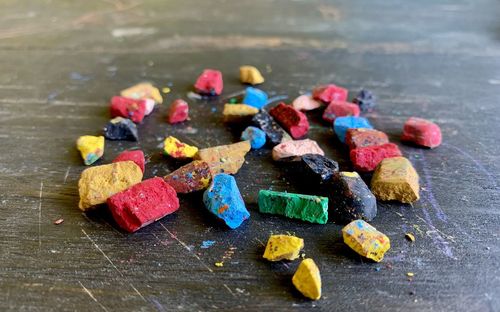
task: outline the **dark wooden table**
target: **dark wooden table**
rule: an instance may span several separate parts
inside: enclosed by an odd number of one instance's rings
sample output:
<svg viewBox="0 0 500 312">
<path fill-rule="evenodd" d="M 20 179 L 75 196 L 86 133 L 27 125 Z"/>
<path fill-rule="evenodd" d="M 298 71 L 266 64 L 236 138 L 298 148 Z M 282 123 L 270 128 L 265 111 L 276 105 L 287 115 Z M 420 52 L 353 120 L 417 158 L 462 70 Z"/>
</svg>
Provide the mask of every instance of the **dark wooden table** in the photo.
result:
<svg viewBox="0 0 500 312">
<path fill-rule="evenodd" d="M 499 185 L 500 77 L 500 3 L 492 0 L 460 1 L 289 1 L 22 1 L 7 0 L 0 3 L 0 311 L 151 311 L 262 310 L 383 311 L 500 311 Z M 165 122 L 166 104 L 154 112 L 140 127 L 140 143 L 107 142 L 103 165 L 115 157 L 122 150 L 138 146 L 149 156 L 145 177 L 163 176 L 177 166 L 161 155 L 161 142 L 168 134 L 201 147 L 237 142 L 239 133 L 221 124 L 221 109 L 224 98 L 243 89 L 238 80 L 238 66 L 251 63 L 261 68 L 267 80 L 262 88 L 274 96 L 287 96 L 289 100 L 321 83 L 335 82 L 355 92 L 363 86 L 374 91 L 380 100 L 377 111 L 367 116 L 377 128 L 388 133 L 420 172 L 422 199 L 414 205 L 381 204 L 374 225 L 390 237 L 392 248 L 380 264 L 366 262 L 343 245 L 339 224 L 321 226 L 260 214 L 256 204 L 258 189 L 301 191 L 302 187 L 271 161 L 269 149 L 251 152 L 236 178 L 252 217 L 234 232 L 220 225 L 203 207 L 200 194 L 181 197 L 181 210 L 132 235 L 117 230 L 106 210 L 86 215 L 79 212 L 77 182 L 83 166 L 74 144 L 78 135 L 98 134 L 108 118 L 108 99 L 122 89 L 145 79 L 172 90 L 165 103 L 186 95 L 202 68 L 218 68 L 225 74 L 224 97 L 218 101 L 191 101 L 191 122 L 174 128 Z M 291 232 L 304 238 L 306 256 L 314 258 L 322 271 L 323 298 L 315 303 L 304 299 L 294 290 L 290 279 L 299 262 L 269 263 L 260 259 L 269 234 Z M 444 134 L 444 144 L 433 151 L 401 145 L 398 139 L 404 120 L 413 114 L 439 122 Z M 347 152 L 315 112 L 311 114 L 311 136 L 348 171 Z M 416 242 L 412 244 L 403 238 L 406 232 L 415 232 Z M 200 248 L 204 240 L 216 241 L 212 248 Z M 414 271 L 415 277 L 410 282 L 405 273 Z M 60 225 L 52 224 L 58 217 L 66 220 Z M 223 268 L 213 265 L 224 260 Z"/>
</svg>

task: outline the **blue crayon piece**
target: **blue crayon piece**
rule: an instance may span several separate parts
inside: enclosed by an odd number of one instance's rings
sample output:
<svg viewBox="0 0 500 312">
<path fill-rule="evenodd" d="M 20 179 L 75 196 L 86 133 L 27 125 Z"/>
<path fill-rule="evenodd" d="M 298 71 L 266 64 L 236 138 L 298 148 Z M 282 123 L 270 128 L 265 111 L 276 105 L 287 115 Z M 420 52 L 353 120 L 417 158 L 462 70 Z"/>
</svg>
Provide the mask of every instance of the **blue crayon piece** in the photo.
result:
<svg viewBox="0 0 500 312">
<path fill-rule="evenodd" d="M 265 145 L 266 141 L 266 133 L 257 127 L 249 126 L 242 132 L 241 136 L 241 140 L 245 141 L 246 140 L 250 141 L 251 148 L 254 149 L 258 149 Z"/>
<path fill-rule="evenodd" d="M 268 100 L 268 95 L 263 91 L 259 89 L 251 87 L 247 87 L 245 91 L 245 96 L 243 100 L 243 104 L 246 104 L 254 107 L 260 109 L 264 106 L 265 106 Z"/>
<path fill-rule="evenodd" d="M 226 223 L 226 225 L 233 229 L 239 227 L 244 221 L 250 217 L 250 215 L 246 207 L 236 183 L 236 182 L 233 176 L 223 173 L 215 175 L 208 189 L 204 192 L 203 201 L 208 210 Z"/>
<path fill-rule="evenodd" d="M 337 117 L 334 121 L 333 125 L 334 131 L 341 142 L 345 143 L 345 139 L 348 128 L 362 128 L 373 129 L 373 127 L 366 118 L 360 117 L 348 116 L 346 117 Z"/>
</svg>

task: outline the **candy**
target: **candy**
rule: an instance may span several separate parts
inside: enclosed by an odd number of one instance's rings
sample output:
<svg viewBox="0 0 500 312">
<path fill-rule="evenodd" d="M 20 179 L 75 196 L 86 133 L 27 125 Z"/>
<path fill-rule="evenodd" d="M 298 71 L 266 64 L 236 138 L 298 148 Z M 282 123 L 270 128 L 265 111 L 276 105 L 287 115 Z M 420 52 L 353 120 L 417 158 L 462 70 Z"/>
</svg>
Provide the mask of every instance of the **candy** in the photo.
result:
<svg viewBox="0 0 500 312">
<path fill-rule="evenodd" d="M 112 117 L 122 117 L 131 119 L 134 123 L 141 123 L 145 115 L 146 104 L 146 100 L 128 98 L 121 96 L 115 96 L 111 98 L 110 113 Z"/>
<path fill-rule="evenodd" d="M 251 87 L 247 87 L 245 91 L 245 95 L 243 100 L 242 103 L 245 104 L 249 105 L 258 109 L 260 109 L 267 104 L 268 99 L 268 95 L 263 91 L 259 89 Z"/>
<path fill-rule="evenodd" d="M 295 140 L 304 136 L 308 133 L 309 127 L 309 123 L 305 114 L 295 109 L 291 106 L 281 102 L 270 110 L 269 113 Z"/>
<path fill-rule="evenodd" d="M 225 104 L 223 111 L 223 118 L 224 122 L 233 123 L 243 123 L 249 121 L 254 115 L 258 113 L 258 109 L 252 106 L 244 104 Z"/>
<path fill-rule="evenodd" d="M 194 86 L 197 93 L 204 95 L 210 95 L 212 96 L 221 94 L 223 89 L 223 83 L 222 74 L 220 71 L 211 69 L 205 69 L 202 73 L 198 78 Z"/>
<path fill-rule="evenodd" d="M 352 249 L 360 255 L 369 259 L 379 262 L 383 259 L 385 252 L 389 250 L 390 246 L 390 241 L 388 237 L 366 222 L 362 220 L 354 220 L 343 228 L 342 231 L 344 242 Z"/>
<path fill-rule="evenodd" d="M 270 261 L 293 260 L 298 259 L 300 251 L 304 246 L 304 242 L 302 238 L 297 237 L 290 235 L 271 235 L 267 243 L 263 257 L 265 259 Z"/>
<path fill-rule="evenodd" d="M 414 144 L 430 148 L 436 147 L 440 145 L 442 140 L 441 131 L 439 126 L 431 121 L 420 118 L 415 117 L 411 117 L 405 122 L 403 131 L 402 140 L 414 143 Z"/>
<path fill-rule="evenodd" d="M 252 124 L 265 132 L 268 139 L 267 142 L 269 142 L 273 145 L 279 144 L 285 141 L 293 140 L 284 129 L 265 111 L 261 111 L 252 118 Z"/>
<path fill-rule="evenodd" d="M 92 167 L 85 170 L 82 173 L 78 183 L 80 199 L 79 204 L 79 208 L 84 211 L 85 211 L 96 205 L 105 203 L 108 198 L 113 195 L 124 190 L 133 185 L 142 181 L 143 174 L 140 168 L 133 161 L 124 161 L 110 164 Z"/>
<path fill-rule="evenodd" d="M 353 100 L 353 103 L 357 104 L 363 113 L 364 112 L 368 112 L 372 111 L 376 104 L 376 99 L 372 92 L 368 90 L 364 89 L 362 89 L 356 96 Z"/>
<path fill-rule="evenodd" d="M 345 141 L 351 150 L 352 149 L 369 146 L 382 145 L 389 142 L 387 135 L 384 132 L 373 129 L 357 128 L 351 128 L 347 130 L 346 137 Z"/>
<path fill-rule="evenodd" d="M 313 300 L 317 300 L 321 298 L 321 278 L 319 270 L 313 259 L 307 258 L 302 261 L 299 266 L 292 278 L 292 282 L 297 289 L 297 290 L 301 292 L 304 296 Z"/>
<path fill-rule="evenodd" d="M 384 201 L 395 200 L 404 203 L 411 203 L 417 201 L 419 198 L 419 177 L 409 160 L 403 157 L 385 158 L 378 166 L 373 175 L 371 182 L 371 189 L 373 193 L 379 200 Z"/>
<path fill-rule="evenodd" d="M 300 160 L 300 156 L 307 154 L 315 154 L 324 155 L 323 151 L 316 142 L 316 141 L 308 139 L 303 140 L 287 141 L 279 144 L 274 147 L 272 151 L 272 157 L 274 161 L 283 160 L 289 160 L 296 161 Z"/>
<path fill-rule="evenodd" d="M 279 192 L 267 190 L 260 190 L 258 197 L 258 203 L 260 212 L 265 213 L 276 214 L 285 216 L 289 218 L 295 218 L 313 223 L 326 224 L 328 217 L 328 198 L 319 196 L 306 195 L 283 192 Z"/>
<path fill-rule="evenodd" d="M 128 119 L 121 117 L 115 117 L 109 121 L 106 125 L 103 130 L 105 138 L 111 140 L 123 140 L 138 141 L 138 132 L 137 127 L 134 122 Z"/>
<path fill-rule="evenodd" d="M 327 107 L 324 111 L 322 118 L 326 121 L 330 123 L 334 121 L 336 117 L 355 116 L 359 116 L 360 112 L 359 107 L 355 104 L 347 102 L 337 101 L 332 101 Z"/>
<path fill-rule="evenodd" d="M 212 178 L 209 165 L 203 161 L 196 160 L 179 168 L 173 172 L 164 177 L 165 181 L 175 189 L 177 193 L 189 193 L 205 189 L 207 188 Z"/>
<path fill-rule="evenodd" d="M 174 158 L 182 159 L 187 158 L 193 158 L 196 154 L 198 152 L 198 148 L 194 146 L 191 146 L 187 144 L 183 143 L 173 136 L 168 136 L 164 141 L 164 154 Z"/>
<path fill-rule="evenodd" d="M 245 161 L 244 155 L 250 150 L 251 146 L 249 141 L 243 141 L 237 143 L 202 149 L 198 151 L 194 158 L 198 160 L 202 160 L 208 163 L 210 167 L 210 170 L 213 175 L 224 172 L 224 173 L 233 174 L 237 173 Z"/>
<path fill-rule="evenodd" d="M 181 99 L 175 99 L 177 100 L 173 101 L 169 108 L 167 119 L 167 122 L 171 124 L 179 123 L 184 121 L 188 119 L 189 111 L 189 106 L 187 102 Z"/>
<path fill-rule="evenodd" d="M 90 165 L 97 161 L 102 156 L 104 152 L 104 148 L 105 140 L 103 136 L 94 136 L 86 135 L 78 138 L 76 142 L 76 146 L 80 153 L 85 165 Z"/>
<path fill-rule="evenodd" d="M 292 102 L 292 106 L 297 110 L 302 111 L 308 111 L 316 109 L 320 107 L 321 107 L 321 103 L 313 99 L 312 96 L 308 95 L 302 95 L 298 97 Z"/>
<path fill-rule="evenodd" d="M 138 165 L 142 172 L 144 173 L 145 167 L 145 159 L 144 154 L 142 150 L 131 150 L 129 151 L 125 151 L 121 153 L 112 161 L 113 163 L 123 161 L 132 161 L 137 165 Z"/>
<path fill-rule="evenodd" d="M 357 219 L 362 219 L 369 221 L 376 217 L 377 211 L 377 206 L 376 199 L 366 184 L 356 172 L 340 172 L 333 176 L 328 186 L 328 195 L 330 202 L 330 211 L 332 214 L 332 219 L 339 223 L 343 223 L 344 224 Z"/>
<path fill-rule="evenodd" d="M 345 142 L 346 133 L 348 129 L 353 128 L 365 128 L 372 129 L 372 126 L 366 118 L 360 117 L 350 116 L 345 117 L 339 117 L 335 119 L 334 124 L 334 130 L 337 136 L 341 142 Z"/>
<path fill-rule="evenodd" d="M 178 210 L 179 206 L 179 200 L 174 189 L 161 178 L 157 177 L 145 180 L 140 183 L 136 184 L 131 187 L 108 198 L 107 203 L 113 217 L 119 226 L 128 232 L 134 232 L 141 228 L 158 220 Z"/>
<path fill-rule="evenodd" d="M 164 101 L 158 88 L 154 87 L 151 83 L 143 82 L 123 90 L 120 93 L 122 96 L 134 99 L 151 99 L 158 104 L 160 104 Z"/>
<path fill-rule="evenodd" d="M 348 94 L 348 90 L 344 88 L 332 84 L 325 85 L 319 86 L 314 89 L 312 93 L 313 99 L 326 103 L 329 103 L 333 101 L 347 101 Z"/>
<path fill-rule="evenodd" d="M 322 184 L 332 179 L 335 174 L 339 172 L 339 167 L 338 163 L 322 155 L 316 154 L 306 154 L 301 157 L 300 166 L 302 170 L 302 177 L 309 181 L 316 186 L 318 184 Z"/>
<path fill-rule="evenodd" d="M 390 143 L 385 143 L 387 144 L 371 146 L 357 148 L 350 151 L 350 159 L 354 166 L 354 169 L 361 172 L 370 172 L 374 170 L 377 166 L 383 159 L 392 157 L 403 156 L 397 145 Z"/>
<path fill-rule="evenodd" d="M 239 227 L 244 221 L 250 217 L 250 215 L 245 206 L 245 204 L 233 176 L 226 174 L 219 174 L 215 175 L 209 188 L 204 192 L 203 201 L 208 210 L 226 223 L 226 225 L 233 229 Z"/>
<path fill-rule="evenodd" d="M 246 65 L 240 67 L 240 81 L 243 83 L 247 83 L 253 85 L 260 84 L 264 82 L 265 81 L 259 70 L 256 67 L 252 66 Z"/>
<path fill-rule="evenodd" d="M 251 147 L 253 149 L 258 149 L 264 146 L 266 142 L 266 133 L 258 128 L 252 126 L 248 126 L 242 133 L 241 136 L 241 140 L 246 141 L 246 140 L 250 141 Z"/>
</svg>

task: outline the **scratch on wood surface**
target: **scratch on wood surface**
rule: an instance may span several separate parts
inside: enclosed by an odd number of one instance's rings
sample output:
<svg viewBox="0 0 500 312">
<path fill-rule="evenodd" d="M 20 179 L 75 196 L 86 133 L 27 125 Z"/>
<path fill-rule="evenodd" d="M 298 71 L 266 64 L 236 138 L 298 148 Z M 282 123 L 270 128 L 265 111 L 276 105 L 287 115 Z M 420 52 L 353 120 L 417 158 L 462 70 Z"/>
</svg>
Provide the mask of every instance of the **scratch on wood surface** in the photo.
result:
<svg viewBox="0 0 500 312">
<path fill-rule="evenodd" d="M 223 285 L 233 297 L 237 297 L 235 295 L 229 287 L 225 284 L 223 284 Z"/>
<path fill-rule="evenodd" d="M 67 180 L 70 170 L 71 166 L 68 166 L 68 167 L 65 174 L 63 184 L 65 184 Z"/>
<path fill-rule="evenodd" d="M 38 224 L 38 238 L 39 252 L 41 249 L 41 225 L 42 207 L 43 188 L 43 181 L 41 181 L 40 184 L 39 199 Z"/>
<path fill-rule="evenodd" d="M 78 282 L 83 289 L 93 300 L 94 301 L 100 306 L 103 310 L 108 312 L 108 309 L 98 301 L 96 297 L 79 281 Z"/>
</svg>

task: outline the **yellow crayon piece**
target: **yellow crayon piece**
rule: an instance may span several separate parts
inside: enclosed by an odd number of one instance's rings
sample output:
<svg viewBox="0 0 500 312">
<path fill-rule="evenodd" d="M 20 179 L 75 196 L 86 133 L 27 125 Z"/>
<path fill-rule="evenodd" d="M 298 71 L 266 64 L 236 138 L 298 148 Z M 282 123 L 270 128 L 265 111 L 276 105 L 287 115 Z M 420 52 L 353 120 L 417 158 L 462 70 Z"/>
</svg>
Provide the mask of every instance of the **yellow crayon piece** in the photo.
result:
<svg viewBox="0 0 500 312">
<path fill-rule="evenodd" d="M 223 111 L 223 118 L 224 122 L 232 123 L 232 122 L 236 123 L 237 122 L 243 122 L 250 119 L 259 112 L 259 109 L 249 105 L 243 104 L 225 104 Z"/>
<path fill-rule="evenodd" d="M 193 159 L 202 160 L 208 163 L 210 168 L 210 172 L 214 175 L 221 173 L 233 174 L 237 173 L 242 166 L 245 160 L 245 156 L 251 147 L 250 142 L 248 141 L 242 141 L 237 143 L 212 147 L 199 150 Z"/>
<path fill-rule="evenodd" d="M 164 141 L 164 151 L 165 155 L 168 155 L 174 158 L 193 158 L 198 151 L 197 147 L 193 146 L 183 143 L 173 136 L 168 136 Z"/>
<path fill-rule="evenodd" d="M 78 183 L 79 193 L 80 197 L 79 206 L 81 210 L 85 211 L 93 207 L 93 206 L 105 203 L 108 198 L 117 193 L 127 189 L 131 186 L 141 182 L 143 175 L 142 171 L 139 166 L 132 161 L 122 161 L 115 163 L 87 168 L 82 173 Z"/>
<path fill-rule="evenodd" d="M 385 252 L 390 249 L 390 240 L 386 235 L 376 230 L 377 229 L 363 220 L 354 220 L 343 228 L 342 231 L 344 241 L 349 247 L 362 256 L 373 260 L 379 262 L 383 259 Z"/>
<path fill-rule="evenodd" d="M 158 104 L 162 104 L 163 100 L 159 89 L 155 87 L 149 82 L 143 82 L 130 87 L 121 91 L 120 94 L 123 96 L 135 99 L 152 99 Z"/>
<path fill-rule="evenodd" d="M 105 140 L 103 136 L 94 136 L 86 135 L 78 138 L 76 144 L 77 148 L 80 152 L 81 156 L 83 159 L 85 165 L 91 165 L 100 158 L 101 158 L 104 153 L 104 148 Z"/>
<path fill-rule="evenodd" d="M 313 300 L 318 300 L 321 296 L 321 278 L 319 270 L 313 259 L 307 258 L 302 261 L 299 266 L 297 270 L 293 276 L 292 281 L 294 285 L 304 296 Z"/>
<path fill-rule="evenodd" d="M 290 235 L 271 235 L 267 243 L 265 251 L 263 257 L 264 258 L 270 261 L 291 260 L 298 259 L 300 251 L 304 246 L 304 242 L 302 238 L 297 237 Z"/>
<path fill-rule="evenodd" d="M 265 80 L 261 73 L 260 72 L 256 67 L 248 65 L 246 65 L 240 67 L 240 81 L 243 83 L 247 83 L 253 85 L 260 84 L 264 82 Z"/>
<path fill-rule="evenodd" d="M 373 175 L 371 182 L 371 190 L 378 200 L 385 201 L 395 200 L 404 203 L 411 203 L 419 200 L 419 178 L 418 174 L 408 159 L 404 157 L 393 157 L 384 159 L 377 167 Z"/>
</svg>

